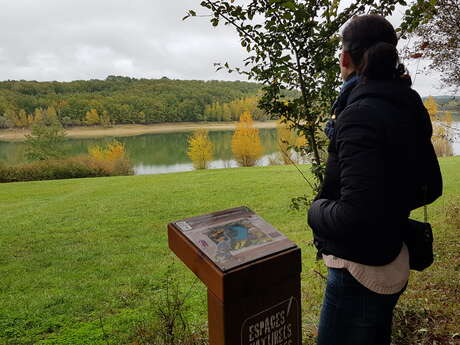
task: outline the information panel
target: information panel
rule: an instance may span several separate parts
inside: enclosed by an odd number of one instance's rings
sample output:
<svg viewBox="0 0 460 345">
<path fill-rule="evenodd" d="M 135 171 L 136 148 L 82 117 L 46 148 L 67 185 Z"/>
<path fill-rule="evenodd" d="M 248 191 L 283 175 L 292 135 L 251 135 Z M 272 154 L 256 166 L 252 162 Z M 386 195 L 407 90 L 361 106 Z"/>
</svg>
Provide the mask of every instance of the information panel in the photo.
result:
<svg viewBox="0 0 460 345">
<path fill-rule="evenodd" d="M 296 247 L 294 243 L 268 223 L 258 216 L 247 207 L 240 207 L 207 215 L 190 218 L 179 221 L 173 223 L 189 240 L 224 272 L 236 267 L 275 253 Z"/>
</svg>

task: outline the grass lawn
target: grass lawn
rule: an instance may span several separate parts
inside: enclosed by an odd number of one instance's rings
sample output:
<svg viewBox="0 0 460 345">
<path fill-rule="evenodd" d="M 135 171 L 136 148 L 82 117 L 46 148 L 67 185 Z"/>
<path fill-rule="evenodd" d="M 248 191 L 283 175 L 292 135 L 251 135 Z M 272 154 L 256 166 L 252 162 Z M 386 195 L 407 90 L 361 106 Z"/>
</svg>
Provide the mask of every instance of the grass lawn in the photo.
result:
<svg viewBox="0 0 460 345">
<path fill-rule="evenodd" d="M 305 344 L 312 344 L 322 296 L 324 266 L 314 261 L 315 251 L 311 244 L 311 233 L 305 226 L 305 213 L 289 210 L 290 199 L 301 194 L 307 187 L 296 170 L 288 166 L 213 170 L 161 175 L 66 180 L 4 184 L 0 186 L 0 344 L 143 344 L 140 330 L 148 326 L 154 316 L 152 311 L 167 289 L 166 277 L 172 275 L 187 292 L 191 288 L 188 315 L 193 324 L 203 324 L 206 320 L 206 288 L 176 259 L 167 247 L 166 224 L 170 221 L 223 209 L 244 205 L 248 206 L 298 244 L 303 250 L 303 303 Z M 458 344 L 460 340 L 460 243 L 458 239 L 460 191 L 460 157 L 441 159 L 445 184 L 444 196 L 428 209 L 435 233 L 437 262 L 426 272 L 413 274 L 407 291 L 401 299 L 396 315 L 395 344 L 440 344 Z M 416 210 L 413 217 L 421 219 L 422 211 Z"/>
</svg>

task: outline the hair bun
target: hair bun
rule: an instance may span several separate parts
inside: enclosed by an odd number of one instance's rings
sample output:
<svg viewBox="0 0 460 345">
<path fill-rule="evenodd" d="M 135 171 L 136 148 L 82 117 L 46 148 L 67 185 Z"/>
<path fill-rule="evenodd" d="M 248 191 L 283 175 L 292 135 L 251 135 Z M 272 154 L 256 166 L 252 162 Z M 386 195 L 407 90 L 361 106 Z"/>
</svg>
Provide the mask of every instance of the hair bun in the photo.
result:
<svg viewBox="0 0 460 345">
<path fill-rule="evenodd" d="M 398 76 L 402 76 L 406 74 L 406 68 L 404 64 L 400 63 L 399 62 L 396 68 L 396 75 Z"/>
</svg>

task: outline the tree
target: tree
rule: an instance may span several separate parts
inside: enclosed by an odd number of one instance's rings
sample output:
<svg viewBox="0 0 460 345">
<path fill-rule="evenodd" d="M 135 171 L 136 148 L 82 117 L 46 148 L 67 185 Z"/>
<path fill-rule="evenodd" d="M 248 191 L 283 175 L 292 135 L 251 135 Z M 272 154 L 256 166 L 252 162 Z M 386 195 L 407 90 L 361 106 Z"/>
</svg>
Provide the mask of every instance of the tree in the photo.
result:
<svg viewBox="0 0 460 345">
<path fill-rule="evenodd" d="M 204 129 L 200 129 L 195 131 L 193 135 L 188 139 L 188 147 L 187 154 L 193 162 L 195 169 L 207 169 L 213 157 L 213 153 L 214 147 L 208 136 L 208 131 Z"/>
<path fill-rule="evenodd" d="M 295 164 L 299 161 L 298 157 L 295 157 L 293 153 L 298 149 L 305 145 L 306 141 L 304 137 L 301 137 L 295 132 L 293 123 L 284 119 L 278 120 L 277 126 L 278 144 L 281 156 L 281 159 L 284 164 Z"/>
<path fill-rule="evenodd" d="M 21 109 L 20 109 L 17 115 L 18 122 L 19 126 L 17 127 L 29 127 L 33 122 L 33 118 L 27 114 L 25 110 Z"/>
<path fill-rule="evenodd" d="M 409 50 L 409 56 L 415 59 L 425 58 L 431 60 L 428 69 L 441 72 L 443 85 L 449 87 L 460 88 L 460 5 L 458 0 L 437 0 L 435 1 L 420 1 L 419 7 L 422 7 L 422 11 L 424 15 L 419 26 L 410 30 L 414 42 Z M 412 14 L 409 9 L 407 14 Z"/>
<path fill-rule="evenodd" d="M 34 113 L 34 123 L 40 123 L 44 118 L 44 111 L 40 108 L 35 108 Z"/>
<path fill-rule="evenodd" d="M 100 118 L 100 124 L 104 127 L 112 127 L 112 124 L 109 113 L 105 110 L 104 110 Z"/>
<path fill-rule="evenodd" d="M 46 124 L 55 124 L 60 125 L 60 122 L 57 113 L 56 109 L 52 106 L 49 106 L 44 113 L 44 120 Z"/>
<path fill-rule="evenodd" d="M 438 105 L 436 101 L 433 96 L 429 96 L 424 102 L 424 106 L 425 106 L 429 114 L 432 121 L 432 122 L 436 120 L 438 111 L 439 111 Z"/>
<path fill-rule="evenodd" d="M 5 129 L 10 127 L 10 123 L 8 119 L 4 116 L 0 116 L 0 129 Z"/>
<path fill-rule="evenodd" d="M 253 121 L 250 113 L 245 111 L 241 116 L 235 132 L 232 138 L 232 151 L 237 162 L 241 166 L 254 166 L 259 158 L 262 156 L 263 148 L 260 141 L 259 130 L 253 126 Z"/>
<path fill-rule="evenodd" d="M 430 96 L 424 102 L 425 107 L 426 107 L 431 119 L 433 129 L 432 140 L 433 145 L 436 153 L 438 157 L 452 156 L 453 150 L 452 142 L 454 138 L 452 127 L 452 117 L 451 113 L 447 112 L 443 119 L 438 118 L 439 107 L 434 97 Z"/>
<path fill-rule="evenodd" d="M 17 112 L 13 109 L 7 109 L 5 113 L 5 116 L 10 123 L 15 127 L 24 128 L 28 127 L 31 123 L 31 119 L 23 109 L 21 109 Z"/>
<path fill-rule="evenodd" d="M 88 125 L 93 125 L 100 124 L 101 121 L 100 120 L 98 113 L 96 109 L 92 109 L 86 113 L 85 118 L 85 123 Z"/>
<path fill-rule="evenodd" d="M 241 45 L 248 52 L 248 56 L 244 61 L 244 67 L 231 67 L 228 63 L 216 64 L 218 70 L 224 68 L 229 72 L 235 71 L 263 84 L 262 95 L 259 104 L 269 117 L 286 119 L 293 122 L 298 133 L 307 138 L 307 144 L 302 147 L 301 152 L 312 162 L 311 170 L 316 179 L 311 185 L 316 191 L 323 180 L 324 164 L 322 157 L 326 142 L 321 135 L 324 123 L 330 116 L 330 107 L 337 96 L 340 82 L 337 56 L 340 42 L 339 29 L 351 18 L 356 15 L 371 12 L 389 16 L 394 10 L 396 4 L 406 5 L 405 0 L 384 0 L 377 2 L 366 0 L 357 0 L 339 10 L 340 0 L 249 0 L 243 3 L 232 0 L 203 0 L 200 5 L 209 11 L 211 15 L 210 23 L 214 26 L 221 24 L 233 26 L 239 36 Z M 297 198 L 297 205 L 308 203 L 308 197 Z M 183 19 L 197 16 L 197 12 L 191 9 Z M 295 96 L 286 98 L 284 91 L 297 91 Z"/>
<path fill-rule="evenodd" d="M 52 122 L 48 123 L 45 121 L 40 121 L 32 126 L 31 134 L 26 135 L 26 158 L 34 160 L 39 160 L 56 159 L 62 157 L 64 151 L 62 145 L 65 140 L 65 136 L 66 134 L 60 123 Z"/>
</svg>

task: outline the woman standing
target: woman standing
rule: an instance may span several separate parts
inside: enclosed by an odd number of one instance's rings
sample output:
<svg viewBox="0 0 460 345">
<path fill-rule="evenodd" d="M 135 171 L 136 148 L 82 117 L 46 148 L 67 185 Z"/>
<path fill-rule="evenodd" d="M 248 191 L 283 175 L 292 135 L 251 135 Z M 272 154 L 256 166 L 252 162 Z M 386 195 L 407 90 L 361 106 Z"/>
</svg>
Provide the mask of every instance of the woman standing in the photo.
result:
<svg viewBox="0 0 460 345">
<path fill-rule="evenodd" d="M 364 15 L 353 18 L 343 31 L 342 36 L 343 47 L 340 58 L 341 73 L 344 83 L 338 100 L 334 105 L 334 119 L 327 125 L 326 134 L 330 137 L 329 154 L 324 182 L 321 191 L 309 209 L 308 222 L 314 233 L 314 242 L 328 269 L 328 278 L 320 320 L 318 345 L 389 345 L 391 341 L 391 329 L 393 309 L 406 286 L 409 274 L 409 254 L 403 238 L 411 210 L 427 202 L 419 200 L 416 191 L 419 176 L 430 176 L 430 201 L 441 195 L 441 177 L 436 159 L 431 159 L 431 166 L 423 166 L 424 171 L 433 172 L 427 175 L 417 171 L 422 157 L 433 156 L 434 151 L 430 141 L 432 132 L 430 119 L 420 97 L 411 87 L 411 82 L 399 60 L 396 47 L 398 39 L 393 27 L 385 18 L 375 15 Z"/>
</svg>

